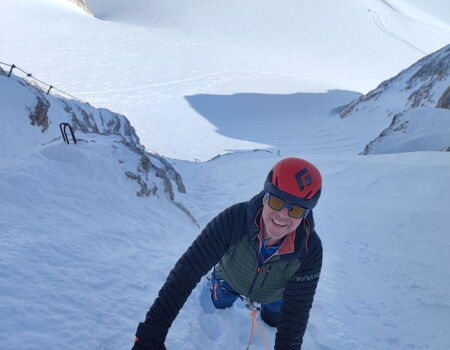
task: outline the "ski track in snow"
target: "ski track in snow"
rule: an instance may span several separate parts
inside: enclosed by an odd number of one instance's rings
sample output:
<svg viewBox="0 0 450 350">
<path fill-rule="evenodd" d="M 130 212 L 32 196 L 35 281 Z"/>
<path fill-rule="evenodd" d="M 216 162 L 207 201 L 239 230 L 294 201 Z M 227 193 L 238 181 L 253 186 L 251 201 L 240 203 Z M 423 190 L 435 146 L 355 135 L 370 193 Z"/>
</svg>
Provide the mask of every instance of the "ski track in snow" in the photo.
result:
<svg viewBox="0 0 450 350">
<path fill-rule="evenodd" d="M 387 28 L 383 22 L 380 15 L 374 11 L 372 9 L 371 12 L 373 16 L 374 23 L 385 33 L 396 40 L 402 43 L 419 52 L 421 54 L 426 56 L 427 52 L 418 47 L 409 41 L 402 38 L 392 31 Z"/>
<path fill-rule="evenodd" d="M 380 1 L 391 9 L 396 12 L 399 12 L 398 9 L 395 8 L 392 4 L 385 0 L 380 0 Z"/>
</svg>

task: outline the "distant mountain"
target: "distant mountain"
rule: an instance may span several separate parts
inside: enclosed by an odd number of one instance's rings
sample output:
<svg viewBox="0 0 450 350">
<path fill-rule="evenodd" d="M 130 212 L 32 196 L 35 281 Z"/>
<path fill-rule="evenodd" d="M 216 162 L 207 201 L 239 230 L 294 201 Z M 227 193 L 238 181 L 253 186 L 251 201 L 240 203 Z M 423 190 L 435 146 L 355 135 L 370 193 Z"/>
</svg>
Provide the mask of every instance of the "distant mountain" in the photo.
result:
<svg viewBox="0 0 450 350">
<path fill-rule="evenodd" d="M 47 148 L 56 146 L 64 142 L 61 134 L 60 123 L 67 123 L 73 128 L 78 144 L 92 145 L 102 144 L 102 149 L 93 149 L 97 153 L 105 149 L 116 158 L 111 160 L 119 163 L 123 172 L 123 182 L 130 181 L 135 182 L 136 196 L 145 197 L 156 195 L 166 197 L 195 221 L 191 214 L 182 204 L 175 201 L 175 192 L 186 193 L 181 176 L 166 159 L 156 154 L 146 152 L 132 126 L 125 116 L 100 108 L 95 108 L 83 102 L 52 95 L 48 95 L 33 81 L 29 81 L 12 75 L 8 77 L 6 72 L 0 66 L 0 113 L 2 124 L 0 131 L 0 156 L 5 163 L 16 159 L 24 154 L 45 152 L 49 152 Z M 70 133 L 68 131 L 69 141 L 73 143 Z M 50 152 L 58 152 L 56 148 Z M 104 157 L 103 153 L 97 155 Z"/>
<path fill-rule="evenodd" d="M 440 50 L 423 58 L 410 67 L 404 70 L 394 77 L 381 83 L 376 89 L 361 97 L 344 108 L 340 114 L 342 118 L 350 117 L 393 118 L 390 126 L 383 131 L 376 139 L 370 142 L 362 153 L 366 154 L 375 153 L 391 153 L 400 151 L 438 150 L 447 149 L 450 145 L 450 44 Z M 390 147 L 394 139 L 395 146 Z"/>
</svg>

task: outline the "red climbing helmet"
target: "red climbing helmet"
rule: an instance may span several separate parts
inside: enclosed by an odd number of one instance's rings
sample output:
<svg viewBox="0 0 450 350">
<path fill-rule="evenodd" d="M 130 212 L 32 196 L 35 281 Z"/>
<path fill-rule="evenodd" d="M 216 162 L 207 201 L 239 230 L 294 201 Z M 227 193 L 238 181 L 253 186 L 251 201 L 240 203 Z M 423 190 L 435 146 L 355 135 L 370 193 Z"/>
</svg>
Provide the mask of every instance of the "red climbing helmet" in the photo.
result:
<svg viewBox="0 0 450 350">
<path fill-rule="evenodd" d="M 321 194 L 322 180 L 320 172 L 314 165 L 307 161 L 299 158 L 285 158 L 277 163 L 268 174 L 264 187 L 264 191 L 272 194 L 284 200 L 308 209 L 313 209 L 316 205 Z"/>
</svg>

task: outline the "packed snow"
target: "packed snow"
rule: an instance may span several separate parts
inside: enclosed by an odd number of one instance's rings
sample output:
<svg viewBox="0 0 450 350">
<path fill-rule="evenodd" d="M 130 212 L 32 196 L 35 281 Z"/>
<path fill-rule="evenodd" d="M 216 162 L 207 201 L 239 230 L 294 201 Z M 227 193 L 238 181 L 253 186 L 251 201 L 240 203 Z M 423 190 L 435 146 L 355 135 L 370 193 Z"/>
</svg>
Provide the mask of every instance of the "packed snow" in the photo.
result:
<svg viewBox="0 0 450 350">
<path fill-rule="evenodd" d="M 332 1 L 241 2 L 195 1 L 190 6 L 174 1 L 85 1 L 94 15 L 87 14 L 66 0 L 0 0 L 0 62 L 14 63 L 41 79 L 90 103 L 91 106 L 39 92 L 17 70 L 8 78 L 8 66 L 1 65 L 0 84 L 0 346 L 1 350 L 84 349 L 131 349 L 138 322 L 142 321 L 172 266 L 211 218 L 231 204 L 249 199 L 261 190 L 268 171 L 281 157 L 296 156 L 312 161 L 322 172 L 324 183 L 322 198 L 314 212 L 317 230 L 324 244 L 324 266 L 302 348 L 315 350 L 386 349 L 446 350 L 450 348 L 450 273 L 449 240 L 450 152 L 437 152 L 448 145 L 449 111 L 431 106 L 398 111 L 397 123 L 408 126 L 382 139 L 374 155 L 358 155 L 392 123 L 392 114 L 339 116 L 347 105 L 425 56 L 449 44 L 450 25 L 412 0 L 336 2 Z M 212 310 L 205 279 L 193 292 L 171 328 L 166 343 L 167 349 L 244 349 L 249 335 L 250 315 L 240 302 L 228 310 Z M 48 102 L 48 127 L 32 124 L 30 117 L 38 103 L 37 95 Z M 81 143 L 64 144 L 58 126 L 60 122 L 73 123 Z M 138 175 L 156 187 L 155 195 L 137 196 L 140 186 Z M 157 168 L 142 173 L 142 153 L 145 146 Z M 171 166 L 172 195 L 164 191 L 166 182 L 156 175 Z M 272 344 L 276 330 L 264 325 L 264 331 Z M 175 173 L 181 174 L 185 192 L 175 185 Z M 121 127 L 110 128 L 107 121 L 118 120 Z M 137 135 L 124 126 L 126 116 Z M 388 110 L 392 105 L 382 102 L 378 110 Z M 404 107 L 405 94 L 396 95 Z M 251 349 L 262 348 L 257 338 Z M 83 109 L 93 116 L 83 120 Z M 435 139 L 434 152 L 426 147 Z M 398 89 L 385 95 L 392 99 Z M 77 116 L 67 111 L 68 104 Z"/>
</svg>

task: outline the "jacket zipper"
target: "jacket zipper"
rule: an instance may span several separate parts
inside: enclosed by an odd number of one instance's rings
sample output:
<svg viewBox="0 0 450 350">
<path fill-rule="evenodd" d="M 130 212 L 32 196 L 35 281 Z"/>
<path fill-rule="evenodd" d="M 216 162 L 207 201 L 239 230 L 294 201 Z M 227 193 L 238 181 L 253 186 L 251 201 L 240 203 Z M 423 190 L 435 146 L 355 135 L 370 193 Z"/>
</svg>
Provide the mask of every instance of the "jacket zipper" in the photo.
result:
<svg viewBox="0 0 450 350">
<path fill-rule="evenodd" d="M 250 297 L 257 279 L 258 275 L 261 270 L 261 268 L 262 264 L 260 264 L 259 255 L 258 251 L 255 245 L 253 245 L 254 250 L 256 258 L 258 262 L 258 266 L 250 287 L 248 293 L 248 297 Z"/>
<path fill-rule="evenodd" d="M 259 264 L 256 270 L 256 273 L 252 281 L 248 294 L 249 297 L 251 297 L 251 294 L 253 290 L 255 283 L 259 273 L 260 273 L 261 269 L 261 267 Z"/>
<path fill-rule="evenodd" d="M 270 273 L 271 269 L 271 265 L 269 265 L 268 269 L 267 269 L 264 277 L 263 280 L 260 285 L 260 288 L 262 288 L 267 278 L 269 273 Z"/>
</svg>

